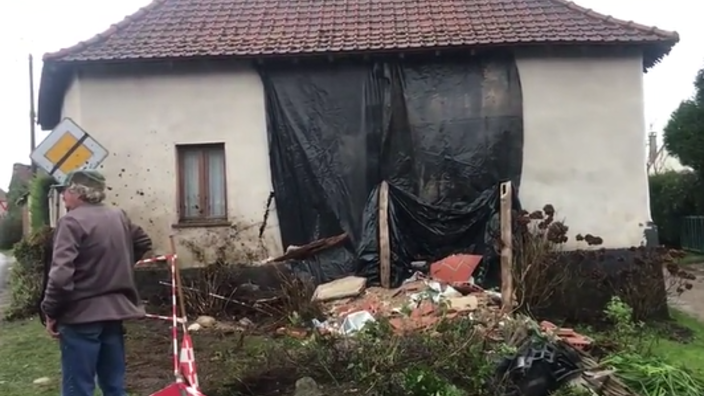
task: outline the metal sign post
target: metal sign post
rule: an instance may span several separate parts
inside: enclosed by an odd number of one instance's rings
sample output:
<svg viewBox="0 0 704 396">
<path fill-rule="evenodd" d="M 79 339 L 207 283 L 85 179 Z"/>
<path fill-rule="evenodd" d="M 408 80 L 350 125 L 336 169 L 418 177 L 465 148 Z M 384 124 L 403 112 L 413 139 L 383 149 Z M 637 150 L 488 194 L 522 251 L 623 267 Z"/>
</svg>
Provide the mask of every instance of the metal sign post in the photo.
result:
<svg viewBox="0 0 704 396">
<path fill-rule="evenodd" d="M 68 118 L 64 118 L 39 145 L 30 155 L 33 162 L 52 176 L 62 185 L 68 173 L 81 169 L 95 169 L 103 162 L 108 155 L 108 151 L 72 120 Z"/>
</svg>

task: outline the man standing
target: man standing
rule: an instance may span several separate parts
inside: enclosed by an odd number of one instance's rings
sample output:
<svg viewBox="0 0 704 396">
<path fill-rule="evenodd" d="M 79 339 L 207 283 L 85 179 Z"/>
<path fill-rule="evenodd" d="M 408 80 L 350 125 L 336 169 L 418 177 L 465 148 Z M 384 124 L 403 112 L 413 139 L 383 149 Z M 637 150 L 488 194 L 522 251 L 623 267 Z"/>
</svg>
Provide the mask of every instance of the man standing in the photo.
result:
<svg viewBox="0 0 704 396">
<path fill-rule="evenodd" d="M 68 213 L 59 220 L 55 232 L 51 267 L 41 308 L 46 317 L 46 329 L 51 336 L 59 339 L 61 350 L 62 380 L 62 396 L 94 396 L 95 376 L 104 396 L 126 396 L 125 383 L 125 354 L 122 321 L 144 316 L 133 277 L 133 266 L 137 259 L 135 251 L 143 253 L 151 249 L 151 241 L 141 228 L 133 224 L 122 210 L 104 205 L 106 185 L 104 177 L 98 171 L 82 170 L 67 175 L 63 198 Z"/>
</svg>

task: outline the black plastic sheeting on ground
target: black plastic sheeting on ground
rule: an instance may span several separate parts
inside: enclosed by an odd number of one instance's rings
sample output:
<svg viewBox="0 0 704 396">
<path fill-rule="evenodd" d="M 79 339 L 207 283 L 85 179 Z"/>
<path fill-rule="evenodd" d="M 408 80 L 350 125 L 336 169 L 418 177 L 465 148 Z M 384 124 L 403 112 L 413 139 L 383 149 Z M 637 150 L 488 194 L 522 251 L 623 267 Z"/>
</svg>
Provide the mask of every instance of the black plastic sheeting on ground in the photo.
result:
<svg viewBox="0 0 704 396">
<path fill-rule="evenodd" d="M 544 396 L 552 394 L 567 382 L 579 376 L 583 372 L 580 368 L 581 358 L 573 348 L 561 342 L 553 342 L 534 336 L 523 343 L 517 350 L 515 355 L 502 360 L 497 368 L 496 375 L 497 379 L 502 382 L 507 382 L 507 388 L 503 396 Z"/>
<path fill-rule="evenodd" d="M 487 225 L 498 207 L 497 190 L 499 182 L 511 180 L 517 188 L 521 178 L 523 154 L 522 94 L 517 70 L 513 58 L 419 63 L 331 64 L 299 67 L 263 66 L 260 70 L 265 89 L 271 165 L 277 212 L 284 245 L 302 245 L 318 239 L 346 232 L 350 235 L 349 244 L 343 248 L 324 252 L 314 259 L 300 265 L 321 283 L 355 273 L 366 275 L 373 283 L 378 281 L 377 220 L 378 202 L 376 189 L 383 179 L 389 182 L 392 273 L 394 284 L 400 283 L 409 271 L 410 261 L 418 259 L 436 259 L 455 252 L 484 253 Z"/>
</svg>

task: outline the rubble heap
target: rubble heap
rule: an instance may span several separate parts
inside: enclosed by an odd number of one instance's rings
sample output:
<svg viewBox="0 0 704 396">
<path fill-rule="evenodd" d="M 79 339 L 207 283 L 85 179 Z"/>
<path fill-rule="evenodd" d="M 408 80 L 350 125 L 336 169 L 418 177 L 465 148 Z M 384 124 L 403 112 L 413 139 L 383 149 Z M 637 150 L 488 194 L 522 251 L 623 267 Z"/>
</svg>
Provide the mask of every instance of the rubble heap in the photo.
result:
<svg viewBox="0 0 704 396">
<path fill-rule="evenodd" d="M 485 290 L 473 283 L 471 272 L 478 259 L 457 254 L 433 264 L 429 276 L 417 273 L 397 289 L 365 288 L 366 279 L 352 276 L 318 286 L 312 299 L 324 303 L 327 315 L 326 320 L 314 320 L 310 330 L 281 328 L 280 332 L 301 338 L 313 331 L 323 335 L 352 337 L 371 323 L 383 321 L 389 324 L 395 334 L 400 335 L 411 332 L 436 332 L 441 323 L 461 319 L 470 320 L 478 331 L 488 340 L 505 345 L 514 352 L 509 356 L 501 358 L 496 371 L 501 372 L 515 384 L 520 394 L 542 394 L 528 392 L 525 388 L 534 374 L 530 367 L 543 365 L 550 374 L 553 388 L 567 383 L 585 388 L 594 394 L 620 396 L 635 395 L 609 371 L 602 370 L 595 359 L 588 354 L 592 339 L 569 328 L 562 328 L 546 321 L 539 323 L 525 316 L 502 313 L 500 293 L 490 290 Z"/>
</svg>

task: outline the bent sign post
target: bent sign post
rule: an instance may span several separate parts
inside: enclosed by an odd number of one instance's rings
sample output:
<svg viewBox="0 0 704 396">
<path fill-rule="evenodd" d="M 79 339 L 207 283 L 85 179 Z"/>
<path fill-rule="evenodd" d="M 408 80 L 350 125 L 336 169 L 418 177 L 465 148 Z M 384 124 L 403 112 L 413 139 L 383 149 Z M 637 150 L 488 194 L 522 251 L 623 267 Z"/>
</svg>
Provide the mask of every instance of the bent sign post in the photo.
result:
<svg viewBox="0 0 704 396">
<path fill-rule="evenodd" d="M 81 169 L 95 169 L 103 162 L 108 155 L 108 151 L 79 126 L 71 118 L 64 118 L 39 145 L 32 153 L 30 157 L 35 164 L 45 170 L 61 184 L 65 181 L 67 174 L 73 171 Z"/>
</svg>

